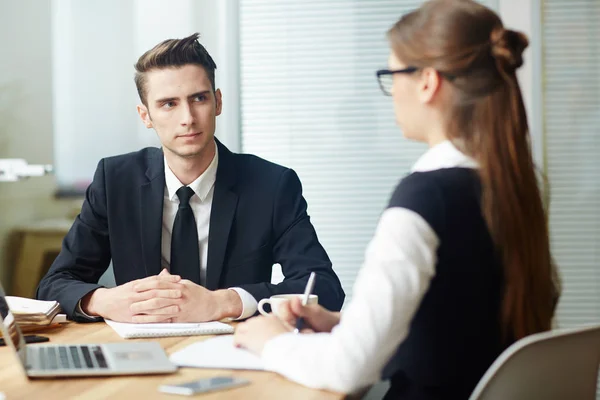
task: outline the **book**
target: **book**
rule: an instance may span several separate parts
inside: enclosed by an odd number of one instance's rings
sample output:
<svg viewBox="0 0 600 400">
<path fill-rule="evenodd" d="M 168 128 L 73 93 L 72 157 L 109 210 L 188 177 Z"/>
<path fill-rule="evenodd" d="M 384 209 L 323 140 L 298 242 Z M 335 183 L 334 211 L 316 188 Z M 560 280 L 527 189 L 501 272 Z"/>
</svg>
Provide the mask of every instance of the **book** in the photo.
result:
<svg viewBox="0 0 600 400">
<path fill-rule="evenodd" d="M 44 325 L 37 325 L 29 324 L 19 325 L 20 330 L 24 334 L 34 333 L 41 332 L 47 332 L 59 328 L 65 324 L 69 322 L 65 314 L 57 314 L 51 322 L 50 324 Z M 0 331 L 0 338 L 2 337 L 2 333 Z"/>
<path fill-rule="evenodd" d="M 15 320 L 21 327 L 29 325 L 50 325 L 55 317 L 61 312 L 61 308 L 58 302 L 54 301 L 44 301 L 14 296 L 5 296 L 6 300 Z"/>
<path fill-rule="evenodd" d="M 120 336 L 125 339 L 134 338 L 162 337 L 179 336 L 211 335 L 220 334 L 226 334 L 233 333 L 234 328 L 227 324 L 219 322 L 189 323 L 157 323 L 141 324 L 117 322 L 105 319 L 105 322 Z"/>
<path fill-rule="evenodd" d="M 170 357 L 171 362 L 181 367 L 190 367 L 216 369 L 259 370 L 266 370 L 261 358 L 244 349 L 236 348 L 233 343 L 233 335 L 226 335 L 194 343 L 172 354 Z"/>
</svg>

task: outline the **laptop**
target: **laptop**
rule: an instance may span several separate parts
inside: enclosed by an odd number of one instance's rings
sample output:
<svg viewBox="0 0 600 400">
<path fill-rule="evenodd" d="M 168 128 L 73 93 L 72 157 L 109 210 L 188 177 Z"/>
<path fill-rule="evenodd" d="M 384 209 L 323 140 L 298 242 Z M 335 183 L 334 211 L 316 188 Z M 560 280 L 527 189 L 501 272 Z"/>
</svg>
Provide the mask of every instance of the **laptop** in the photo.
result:
<svg viewBox="0 0 600 400">
<path fill-rule="evenodd" d="M 164 351 L 158 342 L 149 342 L 133 343 L 129 342 L 102 344 L 43 344 L 27 345 L 23 335 L 11 312 L 5 297 L 5 293 L 0 283 L 0 329 L 5 342 L 15 353 L 20 364 L 28 377 L 35 378 L 79 376 L 97 376 L 153 374 L 164 374 L 176 372 L 177 367 L 170 362 Z"/>
</svg>

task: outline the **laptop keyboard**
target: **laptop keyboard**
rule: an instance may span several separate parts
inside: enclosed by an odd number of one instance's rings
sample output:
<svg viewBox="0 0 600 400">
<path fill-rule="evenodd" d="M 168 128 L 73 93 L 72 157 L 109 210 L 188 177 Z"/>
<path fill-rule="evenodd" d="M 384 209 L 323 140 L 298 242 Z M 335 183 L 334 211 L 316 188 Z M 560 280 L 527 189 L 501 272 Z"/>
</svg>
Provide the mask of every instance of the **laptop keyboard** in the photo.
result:
<svg viewBox="0 0 600 400">
<path fill-rule="evenodd" d="M 44 370 L 67 369 L 107 369 L 108 367 L 104 354 L 99 346 L 84 346 L 66 346 L 38 347 L 38 351 L 40 363 L 40 369 Z"/>
</svg>

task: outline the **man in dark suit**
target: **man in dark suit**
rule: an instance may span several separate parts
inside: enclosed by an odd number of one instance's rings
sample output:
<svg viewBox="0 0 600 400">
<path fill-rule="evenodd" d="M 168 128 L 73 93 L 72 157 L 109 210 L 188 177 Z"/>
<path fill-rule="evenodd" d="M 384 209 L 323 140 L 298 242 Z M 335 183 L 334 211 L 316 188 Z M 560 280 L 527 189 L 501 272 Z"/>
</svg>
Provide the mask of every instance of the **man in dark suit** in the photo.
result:
<svg viewBox="0 0 600 400">
<path fill-rule="evenodd" d="M 136 65 L 136 83 L 142 104 L 138 106 L 138 112 L 144 124 L 157 132 L 163 148 L 147 148 L 140 151 L 101 160 L 86 196 L 81 212 L 65 239 L 61 252 L 39 285 L 37 298 L 48 300 L 58 300 L 67 314 L 78 321 L 94 321 L 101 317 L 124 322 L 197 322 L 230 318 L 245 318 L 254 314 L 259 300 L 275 294 L 303 292 L 310 271 L 316 271 L 317 277 L 314 291 L 322 305 L 332 310 L 340 310 L 345 295 L 339 281 L 308 217 L 299 179 L 294 171 L 250 155 L 234 154 L 214 138 L 216 116 L 222 112 L 221 91 L 215 90 L 214 73 L 216 65 L 195 34 L 185 39 L 164 41 L 141 56 Z M 97 282 L 112 260 L 117 288 L 101 288 Z M 277 285 L 270 284 L 273 263 L 280 263 L 286 280 Z"/>
</svg>

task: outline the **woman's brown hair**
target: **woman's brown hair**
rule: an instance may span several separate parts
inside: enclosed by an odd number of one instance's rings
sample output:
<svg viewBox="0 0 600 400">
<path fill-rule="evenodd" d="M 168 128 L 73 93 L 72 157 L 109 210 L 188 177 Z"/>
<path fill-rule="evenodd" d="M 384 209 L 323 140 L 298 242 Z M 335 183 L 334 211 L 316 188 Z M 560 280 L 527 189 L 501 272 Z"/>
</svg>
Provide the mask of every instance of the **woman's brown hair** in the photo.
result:
<svg viewBox="0 0 600 400">
<path fill-rule="evenodd" d="M 527 117 L 516 73 L 523 62 L 522 53 L 528 45 L 528 39 L 524 34 L 504 28 L 500 18 L 491 10 L 472 0 L 430 0 L 416 10 L 402 17 L 390 30 L 388 34 L 394 54 L 408 66 L 420 68 L 430 67 L 438 71 L 452 86 L 452 99 L 446 114 L 448 124 L 447 131 L 450 139 L 458 148 L 478 161 L 480 178 L 482 183 L 482 211 L 492 238 L 501 258 L 504 274 L 504 289 L 501 314 L 501 321 L 505 337 L 515 340 L 534 333 L 550 329 L 559 290 L 558 283 L 550 252 L 548 225 L 531 153 Z"/>
</svg>

